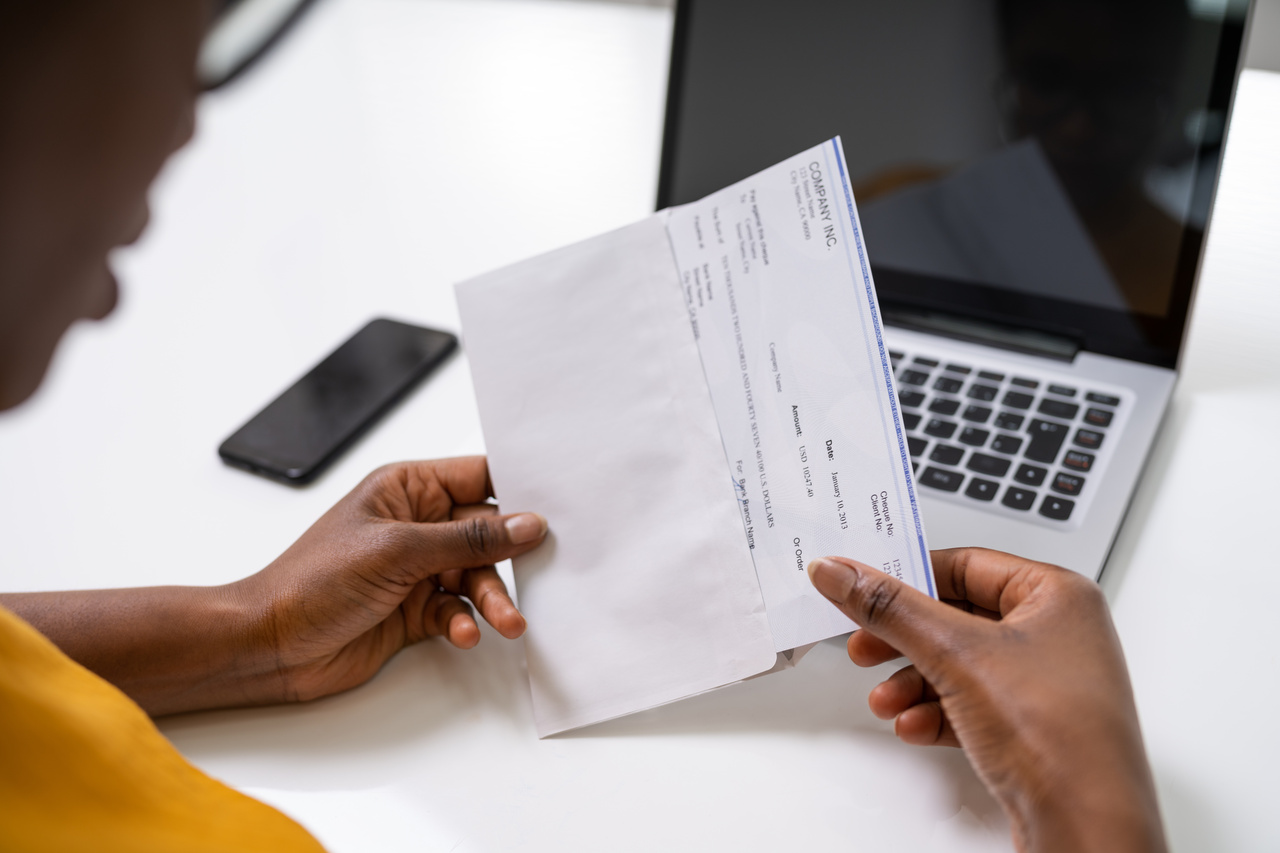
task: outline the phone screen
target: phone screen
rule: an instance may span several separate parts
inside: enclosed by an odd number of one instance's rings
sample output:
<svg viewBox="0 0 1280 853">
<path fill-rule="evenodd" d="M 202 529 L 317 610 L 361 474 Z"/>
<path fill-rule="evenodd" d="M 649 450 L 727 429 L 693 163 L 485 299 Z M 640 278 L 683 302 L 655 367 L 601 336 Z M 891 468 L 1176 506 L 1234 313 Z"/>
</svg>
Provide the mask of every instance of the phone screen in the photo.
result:
<svg viewBox="0 0 1280 853">
<path fill-rule="evenodd" d="M 297 485 L 311 481 L 355 440 L 456 348 L 457 340 L 453 334 L 385 319 L 375 318 L 232 435 L 219 447 L 219 455 L 229 464 Z"/>
</svg>

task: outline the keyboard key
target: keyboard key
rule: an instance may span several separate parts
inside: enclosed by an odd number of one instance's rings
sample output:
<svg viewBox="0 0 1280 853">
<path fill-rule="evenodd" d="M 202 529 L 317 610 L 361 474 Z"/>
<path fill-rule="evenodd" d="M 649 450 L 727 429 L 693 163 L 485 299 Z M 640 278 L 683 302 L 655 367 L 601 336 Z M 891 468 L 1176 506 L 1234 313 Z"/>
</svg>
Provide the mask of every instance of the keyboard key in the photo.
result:
<svg viewBox="0 0 1280 853">
<path fill-rule="evenodd" d="M 919 483 L 926 486 L 948 492 L 957 492 L 964 480 L 964 475 L 960 472 L 932 467 L 927 467 L 918 479 Z"/>
<path fill-rule="evenodd" d="M 971 446 L 980 447 L 984 445 L 990 434 L 988 430 L 980 429 L 973 427 L 965 427 L 960 434 L 959 441 L 964 444 Z"/>
<path fill-rule="evenodd" d="M 940 392 L 950 394 L 957 394 L 963 385 L 963 381 L 958 379 L 942 376 L 937 379 L 934 384 L 934 389 Z"/>
<path fill-rule="evenodd" d="M 928 442 L 925 438 L 914 437 L 908 437 L 908 444 L 910 455 L 914 457 L 921 455 L 927 446 Z"/>
<path fill-rule="evenodd" d="M 930 420 L 925 429 L 925 433 L 936 438 L 946 439 L 950 439 L 957 427 L 957 424 L 936 418 Z"/>
<path fill-rule="evenodd" d="M 1084 421 L 1092 426 L 1101 427 L 1106 427 L 1110 426 L 1113 418 L 1113 412 L 1109 410 L 1097 408 L 1090 408 L 1085 412 Z"/>
<path fill-rule="evenodd" d="M 920 424 L 922 417 L 919 413 L 903 413 L 902 418 L 905 429 L 910 430 L 915 430 Z"/>
<path fill-rule="evenodd" d="M 1046 398 L 1041 401 L 1038 410 L 1040 413 L 1048 416 L 1070 420 L 1074 419 L 1080 409 L 1079 405 L 1053 399 Z"/>
<path fill-rule="evenodd" d="M 1085 398 L 1088 402 L 1114 407 L 1118 407 L 1122 401 L 1118 398 L 1113 396 L 1105 395 L 1094 392 L 1088 392 Z"/>
<path fill-rule="evenodd" d="M 972 471 L 994 477 L 1003 477 L 1007 472 L 1011 464 L 1010 460 L 995 457 L 975 452 L 971 456 L 967 466 Z"/>
<path fill-rule="evenodd" d="M 1029 510 L 1033 506 L 1036 496 L 1036 492 L 1011 486 L 1006 491 L 1002 501 L 1004 506 L 1023 511 Z"/>
<path fill-rule="evenodd" d="M 1032 395 L 1009 391 L 1002 400 L 1003 404 L 1011 408 L 1020 409 L 1029 409 L 1034 399 Z"/>
<path fill-rule="evenodd" d="M 1005 378 L 1004 374 L 987 371 L 980 371 L 978 375 L 982 379 L 983 379 L 995 382 L 1002 382 Z"/>
<path fill-rule="evenodd" d="M 1095 455 L 1074 450 L 1068 450 L 1062 462 L 1063 466 L 1077 471 L 1088 472 L 1091 468 L 1095 460 Z"/>
<path fill-rule="evenodd" d="M 1070 496 L 1075 496 L 1079 495 L 1083 487 L 1085 481 L 1083 477 L 1062 473 L 1057 474 L 1051 488 L 1055 491 Z"/>
<path fill-rule="evenodd" d="M 1075 388 L 1061 385 L 1052 384 L 1048 386 L 1047 391 L 1052 394 L 1068 397 L 1075 397 L 1079 391 Z"/>
<path fill-rule="evenodd" d="M 904 390 L 899 393 L 899 398 L 902 405 L 908 408 L 915 408 L 921 406 L 925 399 L 925 394 L 914 391 L 908 391 Z"/>
<path fill-rule="evenodd" d="M 1024 455 L 1030 460 L 1043 463 L 1053 463 L 1069 432 L 1069 428 L 1062 424 L 1035 419 L 1030 424 L 1028 430 L 1031 436 L 1031 440 Z"/>
<path fill-rule="evenodd" d="M 1015 431 L 1020 429 L 1024 421 L 1024 416 L 1011 413 L 1002 412 L 997 417 L 994 424 L 997 429 Z"/>
<path fill-rule="evenodd" d="M 930 374 L 914 370 L 905 370 L 899 377 L 899 382 L 904 385 L 921 386 L 928 380 Z"/>
<path fill-rule="evenodd" d="M 964 449 L 940 444 L 935 447 L 929 458 L 931 461 L 945 465 L 954 466 L 958 465 L 964 454 Z"/>
<path fill-rule="evenodd" d="M 970 367 L 954 364 L 946 364 L 945 370 L 968 376 L 972 371 Z"/>
<path fill-rule="evenodd" d="M 1014 377 L 1011 381 L 1012 384 L 1017 386 L 1031 389 L 1035 389 L 1039 387 L 1039 381 L 1035 380 L 1018 377 Z"/>
<path fill-rule="evenodd" d="M 917 357 L 913 359 L 913 363 L 921 365 L 930 368 L 934 368 L 938 366 L 939 362 L 936 360 L 923 357 Z"/>
<path fill-rule="evenodd" d="M 998 484 L 996 482 L 975 477 L 970 480 L 970 483 L 965 492 L 968 497 L 978 500 L 986 502 L 992 501 L 995 497 L 998 490 Z"/>
<path fill-rule="evenodd" d="M 899 361 L 905 357 L 904 353 L 890 350 L 889 354 L 892 360 Z"/>
<path fill-rule="evenodd" d="M 990 417 L 992 413 L 992 409 L 980 406 L 970 405 L 965 410 L 962 415 L 962 419 L 979 423 L 985 423 Z"/>
<path fill-rule="evenodd" d="M 959 401 L 954 399 L 940 398 L 935 398 L 930 404 L 929 411 L 939 414 L 949 416 L 953 416 L 959 408 Z"/>
<path fill-rule="evenodd" d="M 1100 448 L 1105 437 L 1104 433 L 1093 430 L 1081 429 L 1076 432 L 1074 439 L 1074 443 L 1078 446 L 1093 450 Z"/>
<path fill-rule="evenodd" d="M 1021 464 L 1014 475 L 1014 479 L 1023 484 L 1031 486 L 1039 486 L 1043 484 L 1048 473 L 1047 469 L 1027 464 Z"/>
<path fill-rule="evenodd" d="M 1001 434 L 992 442 L 991 449 L 996 452 L 1012 455 L 1016 454 L 1021 449 L 1023 442 L 1022 438 L 1014 436 Z"/>
<path fill-rule="evenodd" d="M 968 395 L 970 398 L 984 402 L 989 402 L 995 399 L 998 392 L 998 388 L 988 385 L 974 384 L 969 390 Z"/>
<path fill-rule="evenodd" d="M 913 459 L 911 465 L 912 463 L 912 469 L 914 473 L 918 472 L 919 468 L 919 463 Z"/>
<path fill-rule="evenodd" d="M 1075 505 L 1074 501 L 1047 495 L 1039 510 L 1041 515 L 1054 520 L 1064 521 L 1068 520 Z"/>
</svg>

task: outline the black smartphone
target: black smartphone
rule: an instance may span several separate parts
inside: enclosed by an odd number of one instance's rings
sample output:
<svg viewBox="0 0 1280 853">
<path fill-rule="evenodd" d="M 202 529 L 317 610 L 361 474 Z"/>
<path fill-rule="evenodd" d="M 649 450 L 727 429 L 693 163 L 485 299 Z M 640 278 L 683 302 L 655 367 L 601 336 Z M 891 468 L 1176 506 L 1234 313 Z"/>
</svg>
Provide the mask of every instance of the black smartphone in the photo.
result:
<svg viewBox="0 0 1280 853">
<path fill-rule="evenodd" d="M 372 320 L 221 444 L 218 453 L 226 463 L 285 483 L 300 485 L 311 481 L 457 348 L 457 338 L 449 333 L 381 318 Z"/>
</svg>

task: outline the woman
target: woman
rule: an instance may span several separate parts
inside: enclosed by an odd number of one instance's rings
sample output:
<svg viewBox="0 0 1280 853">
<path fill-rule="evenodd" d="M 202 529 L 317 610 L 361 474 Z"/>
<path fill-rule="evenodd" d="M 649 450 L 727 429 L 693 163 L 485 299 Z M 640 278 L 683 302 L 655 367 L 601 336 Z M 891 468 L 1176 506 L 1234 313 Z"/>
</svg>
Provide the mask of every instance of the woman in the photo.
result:
<svg viewBox="0 0 1280 853">
<path fill-rule="evenodd" d="M 464 649 L 479 641 L 473 608 L 505 637 L 518 637 L 526 627 L 492 565 L 538 546 L 546 536 L 546 521 L 531 512 L 503 516 L 487 501 L 492 492 L 483 457 L 390 466 L 372 474 L 266 569 L 228 586 L 0 595 L 0 849 L 317 850 L 316 842 L 288 818 L 213 781 L 184 762 L 147 717 L 199 709 L 309 700 L 358 686 L 404 645 L 439 636 Z M 905 655 L 915 662 L 872 691 L 871 705 L 909 743 L 962 746 L 980 776 L 1009 813 L 1021 849 L 1163 850 L 1159 815 L 1122 656 L 1098 587 L 1064 570 L 982 550 L 935 553 L 938 586 L 955 607 L 934 601 L 863 565 L 839 557 L 816 561 L 809 570 L 817 588 L 864 628 L 849 639 L 849 656 L 864 667 Z M 37 389 L 61 336 L 76 319 L 106 317 L 116 300 L 116 285 L 106 263 L 110 249 L 138 238 L 147 221 L 146 192 L 164 160 L 192 134 L 195 101 L 202 88 L 233 75 L 290 20 L 277 16 L 240 52 L 214 58 L 215 78 L 200 79 L 196 61 L 213 26 L 239 4 L 196 0 L 10 0 L 0 14 L 0 410 L 18 405 Z"/>
</svg>

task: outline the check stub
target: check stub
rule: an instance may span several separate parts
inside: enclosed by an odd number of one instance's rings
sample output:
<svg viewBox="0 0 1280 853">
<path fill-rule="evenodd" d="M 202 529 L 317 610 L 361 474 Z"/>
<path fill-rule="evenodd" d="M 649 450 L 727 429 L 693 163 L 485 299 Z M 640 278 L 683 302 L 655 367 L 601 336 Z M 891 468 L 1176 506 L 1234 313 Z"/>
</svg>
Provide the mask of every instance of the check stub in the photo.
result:
<svg viewBox="0 0 1280 853">
<path fill-rule="evenodd" d="M 853 624 L 812 588 L 804 568 L 811 559 L 827 555 L 853 556 L 936 597 L 889 357 L 883 340 L 877 299 L 839 138 L 833 139 L 697 202 L 668 210 L 667 227 L 711 396 L 777 651 L 785 651 L 849 631 Z"/>
</svg>

